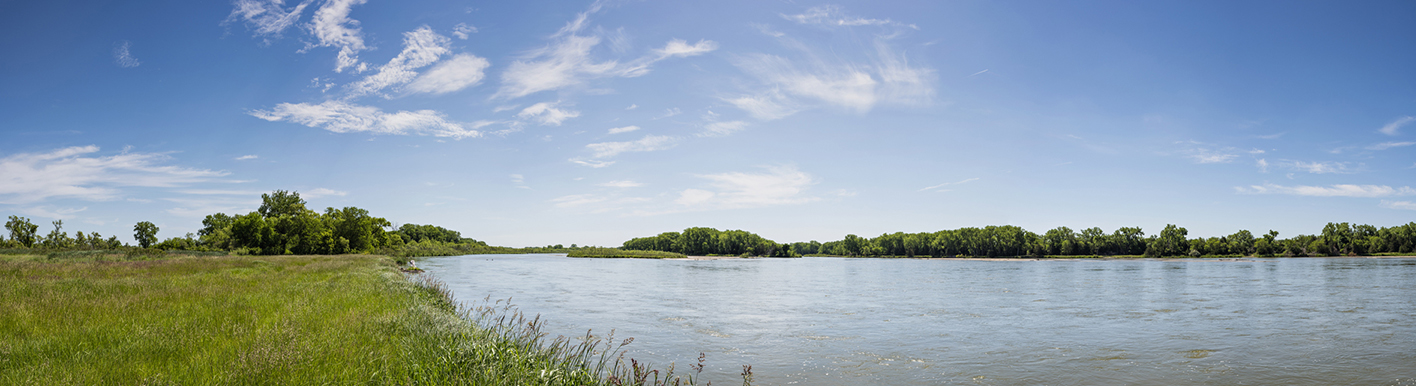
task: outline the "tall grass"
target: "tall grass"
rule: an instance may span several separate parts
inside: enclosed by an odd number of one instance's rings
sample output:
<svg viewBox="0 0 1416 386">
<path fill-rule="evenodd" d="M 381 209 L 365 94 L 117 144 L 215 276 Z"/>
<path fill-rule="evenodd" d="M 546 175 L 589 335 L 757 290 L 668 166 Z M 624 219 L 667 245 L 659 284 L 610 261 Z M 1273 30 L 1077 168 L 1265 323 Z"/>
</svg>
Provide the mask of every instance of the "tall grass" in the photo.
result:
<svg viewBox="0 0 1416 386">
<path fill-rule="evenodd" d="M 388 257 L 361 255 L 325 256 L 186 256 L 137 261 L 34 260 L 24 255 L 0 256 L 0 384 L 401 384 L 506 385 L 636 385 L 697 384 L 696 373 L 675 374 L 672 367 L 658 371 L 622 356 L 629 341 L 587 335 L 582 339 L 546 339 L 540 318 L 529 318 L 503 302 L 458 307 L 445 287 L 431 278 L 401 274 Z"/>
<path fill-rule="evenodd" d="M 683 258 L 687 256 L 679 253 L 659 251 L 631 250 L 623 250 L 615 248 L 582 248 L 568 253 L 567 257 L 600 258 L 656 258 L 660 259 L 667 258 Z"/>
</svg>

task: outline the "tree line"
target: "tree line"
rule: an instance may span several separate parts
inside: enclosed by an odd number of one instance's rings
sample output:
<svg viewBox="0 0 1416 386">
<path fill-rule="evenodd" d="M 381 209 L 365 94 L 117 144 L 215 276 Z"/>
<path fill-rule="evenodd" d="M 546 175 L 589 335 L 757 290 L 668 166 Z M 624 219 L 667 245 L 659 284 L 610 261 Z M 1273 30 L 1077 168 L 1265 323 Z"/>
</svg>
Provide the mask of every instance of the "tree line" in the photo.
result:
<svg viewBox="0 0 1416 386">
<path fill-rule="evenodd" d="M 680 232 L 667 232 L 654 236 L 635 238 L 624 242 L 621 249 L 628 250 L 656 251 L 671 252 L 692 256 L 715 255 L 793 257 L 798 256 L 789 245 L 777 243 L 752 233 L 740 230 L 732 230 L 720 231 L 714 228 L 692 227 Z"/>
<path fill-rule="evenodd" d="M 257 210 L 243 215 L 212 214 L 205 217 L 198 233 L 157 241 L 158 226 L 145 220 L 134 225 L 134 239 L 140 248 L 195 251 L 229 251 L 241 254 L 271 255 L 290 254 L 398 253 L 403 248 L 417 249 L 427 253 L 471 251 L 490 247 L 484 242 L 462 237 L 459 232 L 432 225 L 404 224 L 396 229 L 384 218 L 371 216 L 367 210 L 355 207 L 328 208 L 322 213 L 307 208 L 297 192 L 277 190 L 269 194 L 262 194 L 262 203 Z M 130 247 L 111 236 L 106 239 L 96 233 L 77 232 L 72 238 L 62 230 L 63 220 L 54 220 L 54 230 L 44 236 L 37 235 L 38 226 L 25 217 L 11 216 L 5 226 L 9 233 L 9 238 L 0 237 L 0 247 L 15 248 L 39 248 L 51 250 L 92 249 L 116 249 Z"/>
<path fill-rule="evenodd" d="M 1148 236 L 1138 227 L 1122 227 L 1110 233 L 1096 227 L 1075 231 L 1067 227 L 1060 227 L 1038 234 L 1013 226 L 970 227 L 933 232 L 911 233 L 895 232 L 869 238 L 848 234 L 843 239 L 823 243 L 815 241 L 791 243 L 792 252 L 803 255 L 936 257 L 1063 256 L 1106 256 L 1127 255 L 1153 257 L 1200 256 L 1343 256 L 1388 253 L 1411 253 L 1416 250 L 1416 221 L 1404 225 L 1378 228 L 1371 225 L 1355 225 L 1347 223 L 1328 223 L 1318 235 L 1299 235 L 1281 240 L 1275 230 L 1257 236 L 1245 229 L 1222 237 L 1189 238 L 1186 228 L 1169 224 L 1157 234 Z"/>
</svg>

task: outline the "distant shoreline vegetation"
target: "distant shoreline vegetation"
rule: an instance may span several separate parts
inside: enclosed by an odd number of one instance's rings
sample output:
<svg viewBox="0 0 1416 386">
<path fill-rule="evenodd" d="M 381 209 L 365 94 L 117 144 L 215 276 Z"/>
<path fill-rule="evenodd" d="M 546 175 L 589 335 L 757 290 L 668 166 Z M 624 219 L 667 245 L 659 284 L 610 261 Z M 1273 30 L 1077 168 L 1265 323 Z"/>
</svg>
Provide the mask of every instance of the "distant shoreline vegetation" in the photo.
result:
<svg viewBox="0 0 1416 386">
<path fill-rule="evenodd" d="M 915 233 L 895 232 L 869 238 L 848 234 L 842 240 L 823 242 L 816 241 L 781 244 L 741 230 L 719 231 L 712 228 L 689 228 L 681 232 L 666 232 L 656 236 L 635 238 L 625 242 L 620 249 L 673 252 L 691 255 L 798 256 L 804 255 L 862 257 L 1029 257 L 1037 258 L 1120 257 L 1295 257 L 1381 255 L 1411 254 L 1416 248 L 1416 221 L 1405 225 L 1379 228 L 1369 225 L 1354 225 L 1347 223 L 1328 223 L 1319 235 L 1300 235 L 1285 239 L 1277 238 L 1278 232 L 1272 231 L 1257 237 L 1245 229 L 1227 236 L 1189 239 L 1185 228 L 1168 224 L 1159 234 L 1148 236 L 1138 227 L 1123 227 L 1109 234 L 1095 227 L 1077 232 L 1062 226 L 1038 235 L 1015 226 L 993 226 Z"/>
<path fill-rule="evenodd" d="M 159 229 L 152 222 L 140 221 L 133 227 L 138 246 L 126 245 L 113 236 L 105 238 L 97 233 L 76 232 L 72 237 L 63 229 L 63 220 L 52 221 L 54 229 L 46 235 L 38 234 L 39 227 L 27 218 L 11 215 L 5 225 L 9 237 L 0 237 L 0 254 L 37 254 L 57 258 L 80 254 L 122 254 L 128 258 L 155 257 L 172 253 L 189 254 L 193 252 L 241 255 L 299 255 L 378 254 L 393 257 L 401 264 L 414 257 L 485 254 L 567 253 L 583 248 L 577 245 L 516 248 L 493 246 L 471 238 L 462 237 L 459 232 L 432 225 L 404 224 L 396 228 L 385 218 L 371 216 L 367 210 L 355 207 L 328 208 L 322 213 L 308 209 L 297 192 L 278 190 L 261 196 L 262 203 L 257 210 L 243 215 L 211 214 L 202 220 L 203 227 L 197 233 L 158 241 L 156 235 Z"/>
<path fill-rule="evenodd" d="M 194 234 L 157 241 L 158 226 L 144 220 L 133 227 L 138 246 L 125 245 L 115 237 L 77 231 L 72 238 L 63 229 L 63 220 L 53 220 L 53 230 L 43 236 L 28 218 L 11 215 L 5 225 L 9 237 L 0 237 L 0 254 L 40 254 L 55 257 L 106 250 L 132 257 L 198 252 L 241 255 L 278 255 L 379 254 L 393 257 L 401 264 L 415 257 L 487 254 L 563 253 L 573 257 L 622 257 L 667 258 L 686 256 L 797 257 L 806 255 L 860 257 L 1247 257 L 1349 256 L 1412 254 L 1416 249 L 1416 222 L 1390 227 L 1328 222 L 1320 234 L 1280 239 L 1274 230 L 1257 236 L 1245 229 L 1223 237 L 1189 238 L 1187 229 L 1169 224 L 1156 235 L 1147 235 L 1138 227 L 1123 227 L 1109 233 L 1095 227 L 1077 231 L 1062 226 L 1039 234 L 1014 226 L 970 227 L 932 232 L 911 233 L 895 232 L 871 238 L 849 234 L 839 241 L 779 243 L 746 231 L 697 227 L 627 240 L 618 248 L 552 245 L 521 248 L 493 246 L 435 225 L 404 224 L 395 228 L 391 222 L 357 207 L 327 208 L 323 213 L 308 209 L 297 192 L 278 190 L 261 196 L 263 202 L 257 210 L 243 215 L 211 214 L 202 221 L 203 227 Z"/>
<path fill-rule="evenodd" d="M 686 258 L 686 256 L 679 253 L 659 251 L 627 250 L 615 248 L 584 248 L 572 251 L 567 254 L 568 257 L 585 258 L 636 258 L 659 259 L 665 259 Z"/>
</svg>

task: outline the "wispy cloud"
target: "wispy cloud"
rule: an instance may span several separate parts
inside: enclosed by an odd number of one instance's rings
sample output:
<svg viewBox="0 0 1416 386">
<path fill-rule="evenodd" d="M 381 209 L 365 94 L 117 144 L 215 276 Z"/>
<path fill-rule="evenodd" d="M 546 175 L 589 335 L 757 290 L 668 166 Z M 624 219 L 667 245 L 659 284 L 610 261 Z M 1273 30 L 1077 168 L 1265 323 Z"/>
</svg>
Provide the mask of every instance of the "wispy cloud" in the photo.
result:
<svg viewBox="0 0 1416 386">
<path fill-rule="evenodd" d="M 1382 200 L 1380 205 L 1384 208 L 1394 209 L 1411 210 L 1416 210 L 1416 202 L 1408 201 L 1394 201 Z"/>
<path fill-rule="evenodd" d="M 900 23 L 887 19 L 877 19 L 858 17 L 845 14 L 841 7 L 833 5 L 812 7 L 801 14 L 789 15 L 785 14 L 779 15 L 784 19 L 801 24 L 815 24 L 831 26 L 895 26 L 918 29 L 916 25 Z"/>
<path fill-rule="evenodd" d="M 1405 116 L 1399 118 L 1384 126 L 1378 130 L 1380 133 L 1392 136 L 1398 135 L 1398 132 L 1400 128 L 1416 120 L 1416 117 L 1409 116 Z"/>
<path fill-rule="evenodd" d="M 470 33 L 478 33 L 478 29 L 474 26 L 463 23 L 458 23 L 460 24 L 456 25 L 452 33 L 453 35 L 462 40 L 468 39 Z"/>
<path fill-rule="evenodd" d="M 586 148 L 594 152 L 593 158 L 609 158 L 625 152 L 643 152 L 663 150 L 669 149 L 676 145 L 676 139 L 668 136 L 660 136 L 648 135 L 637 141 L 592 143 L 585 146 Z"/>
<path fill-rule="evenodd" d="M 502 86 L 493 98 L 513 99 L 539 92 L 579 85 L 589 79 L 607 77 L 637 77 L 648 73 L 652 64 L 671 57 L 685 57 L 698 55 L 715 50 L 718 43 L 706 40 L 690 45 L 685 40 L 673 39 L 662 48 L 654 50 L 653 54 L 623 63 L 616 60 L 599 61 L 591 57 L 591 50 L 603 40 L 598 36 L 585 36 L 579 35 L 589 23 L 589 16 L 599 11 L 604 4 L 596 2 L 586 11 L 581 13 L 553 36 L 553 42 L 546 47 L 529 51 L 521 59 L 512 63 L 502 75 Z"/>
<path fill-rule="evenodd" d="M 326 188 L 317 188 L 299 193 L 302 197 L 312 199 L 324 197 L 338 196 L 341 197 L 348 195 L 348 192 L 342 191 L 338 191 Z"/>
<path fill-rule="evenodd" d="M 525 189 L 530 189 L 530 187 L 526 185 L 524 175 L 520 174 L 510 174 L 509 176 L 513 185 L 518 188 Z"/>
<path fill-rule="evenodd" d="M 641 129 L 637 126 L 626 126 L 624 127 L 612 128 L 608 130 L 607 134 L 617 134 L 631 132 L 636 131 Z"/>
<path fill-rule="evenodd" d="M 1266 160 L 1267 159 L 1258 159 L 1256 162 L 1256 166 L 1259 168 L 1262 173 L 1266 173 L 1268 172 L 1269 164 Z"/>
<path fill-rule="evenodd" d="M 301 104 L 283 103 L 270 110 L 251 110 L 250 115 L 269 121 L 287 121 L 304 125 L 308 127 L 317 127 L 336 133 L 366 132 L 374 134 L 413 135 L 426 135 L 438 137 L 449 137 L 457 139 L 482 136 L 476 129 L 493 123 L 485 120 L 469 124 L 455 122 L 448 119 L 441 113 L 432 110 L 400 111 L 393 113 L 386 113 L 375 107 L 357 105 L 339 101 L 329 101 L 319 104 Z"/>
<path fill-rule="evenodd" d="M 556 207 L 563 208 L 571 208 L 589 204 L 602 202 L 608 199 L 590 194 L 579 194 L 577 195 L 569 195 L 560 197 L 550 200 Z"/>
<path fill-rule="evenodd" d="M 568 119 L 578 117 L 581 112 L 568 109 L 564 110 L 556 108 L 559 102 L 541 102 L 528 107 L 522 110 L 517 116 L 524 119 L 532 119 L 537 121 L 544 125 L 560 126 L 563 121 Z"/>
<path fill-rule="evenodd" d="M 715 174 L 698 175 L 699 178 L 708 180 L 714 190 L 692 189 L 682 190 L 675 202 L 684 206 L 717 208 L 721 209 L 744 208 L 803 203 L 819 200 L 819 198 L 805 195 L 805 190 L 816 182 L 812 175 L 799 171 L 795 166 L 773 166 L 760 173 L 734 172 Z"/>
<path fill-rule="evenodd" d="M 1239 155 L 1232 153 L 1232 149 L 1218 149 L 1199 148 L 1195 149 L 1191 149 L 1186 156 L 1191 159 L 1200 164 L 1217 163 L 1228 163 L 1233 161 Z"/>
<path fill-rule="evenodd" d="M 1408 142 L 1386 142 L 1373 145 L 1366 147 L 1366 149 L 1378 151 L 1385 150 L 1392 148 L 1409 146 L 1416 145 L 1416 142 L 1406 141 Z"/>
<path fill-rule="evenodd" d="M 964 184 L 970 182 L 979 180 L 979 178 L 970 178 L 955 182 L 948 182 L 923 188 L 918 190 L 920 192 L 933 190 L 938 191 L 949 191 L 946 189 L 939 189 L 947 186 Z"/>
<path fill-rule="evenodd" d="M 1341 184 L 1326 186 L 1285 186 L 1268 183 L 1261 185 L 1253 185 L 1246 187 L 1234 187 L 1238 193 L 1249 194 L 1278 194 L 1323 197 L 1380 197 L 1416 195 L 1416 190 L 1409 187 L 1394 188 L 1386 185 L 1363 185 Z"/>
<path fill-rule="evenodd" d="M 256 155 L 244 155 L 234 158 L 234 159 L 239 161 L 246 160 L 250 160 L 260 158 Z"/>
<path fill-rule="evenodd" d="M 99 147 L 93 145 L 58 149 L 44 153 L 20 153 L 0 158 L 0 203 L 19 204 L 38 202 L 54 197 L 76 198 L 90 200 L 109 200 L 123 196 L 119 187 L 180 187 L 195 183 L 213 181 L 228 174 L 227 172 L 162 165 L 171 158 L 165 154 L 128 152 L 107 156 L 94 155 L 100 151 Z"/>
<path fill-rule="evenodd" d="M 288 10 L 283 7 L 284 3 L 282 0 L 236 0 L 232 11 L 222 25 L 237 21 L 243 21 L 256 37 L 279 37 L 283 31 L 296 23 L 304 10 L 313 0 L 306 0 Z"/>
<path fill-rule="evenodd" d="M 791 101 L 778 89 L 774 88 L 755 95 L 746 95 L 735 98 L 726 98 L 722 99 L 747 112 L 756 119 L 767 121 L 779 119 L 789 116 L 800 110 L 793 107 Z"/>
<path fill-rule="evenodd" d="M 637 182 L 626 180 L 618 180 L 616 181 L 611 181 L 599 184 L 599 186 L 619 188 L 627 188 L 640 187 L 644 185 L 644 184 Z"/>
<path fill-rule="evenodd" d="M 453 57 L 438 64 L 415 79 L 405 87 L 406 91 L 416 93 L 445 94 L 476 85 L 485 77 L 484 70 L 491 66 L 487 59 L 468 54 L 458 54 Z"/>
<path fill-rule="evenodd" d="M 699 136 L 708 137 L 725 136 L 744 129 L 747 127 L 748 123 L 743 121 L 728 121 L 724 122 L 711 122 L 704 125 L 704 131 L 699 134 Z"/>
<path fill-rule="evenodd" d="M 1333 162 L 1329 161 L 1325 162 L 1319 161 L 1310 162 L 1286 160 L 1280 160 L 1275 165 L 1283 168 L 1317 174 L 1349 174 L 1358 172 L 1361 168 L 1360 164 L 1354 167 L 1352 163 L 1348 162 Z"/>
<path fill-rule="evenodd" d="M 734 105 L 761 118 L 781 117 L 797 110 L 793 107 L 801 104 L 783 96 L 813 100 L 864 114 L 881 103 L 908 106 L 927 105 L 934 97 L 934 70 L 910 64 L 903 54 L 891 45 L 890 40 L 882 38 L 877 39 L 872 49 L 860 54 L 868 58 L 863 62 L 847 61 L 837 54 L 818 54 L 799 42 L 783 37 L 784 44 L 800 52 L 800 58 L 794 59 L 776 55 L 750 54 L 736 57 L 733 61 L 736 66 L 765 84 L 764 90 L 743 97 L 729 98 Z"/>
<path fill-rule="evenodd" d="M 88 209 L 87 207 L 75 208 L 56 208 L 48 206 L 37 206 L 35 207 L 29 207 L 21 208 L 19 213 L 29 216 L 39 218 L 68 219 L 75 218 L 77 213 L 83 212 Z"/>
<path fill-rule="evenodd" d="M 319 9 L 315 11 L 313 19 L 306 27 L 315 38 L 315 42 L 307 43 L 306 50 L 316 47 L 336 47 L 340 50 L 337 55 L 335 71 L 340 72 L 351 68 L 358 72 L 362 72 L 367 66 L 359 62 L 357 53 L 366 49 L 361 30 L 358 26 L 359 22 L 348 17 L 354 5 L 364 4 L 367 0 L 325 0 Z"/>
<path fill-rule="evenodd" d="M 113 54 L 115 62 L 118 66 L 126 68 L 133 68 L 138 66 L 142 63 L 133 57 L 130 51 L 131 42 L 125 40 L 115 43 Z"/>
<path fill-rule="evenodd" d="M 687 57 L 701 55 L 715 50 L 719 47 L 716 42 L 705 40 L 700 40 L 696 43 L 690 46 L 685 40 L 679 39 L 672 39 L 662 48 L 653 50 L 658 56 L 659 61 L 670 57 Z"/>
<path fill-rule="evenodd" d="M 347 86 L 352 97 L 376 93 L 387 87 L 407 83 L 419 75 L 414 70 L 431 64 L 437 61 L 444 55 L 449 53 L 450 39 L 436 33 L 426 25 L 415 30 L 404 33 L 404 49 L 386 64 L 379 67 L 378 72 Z M 477 74 L 479 80 L 481 75 L 479 68 Z"/>
</svg>

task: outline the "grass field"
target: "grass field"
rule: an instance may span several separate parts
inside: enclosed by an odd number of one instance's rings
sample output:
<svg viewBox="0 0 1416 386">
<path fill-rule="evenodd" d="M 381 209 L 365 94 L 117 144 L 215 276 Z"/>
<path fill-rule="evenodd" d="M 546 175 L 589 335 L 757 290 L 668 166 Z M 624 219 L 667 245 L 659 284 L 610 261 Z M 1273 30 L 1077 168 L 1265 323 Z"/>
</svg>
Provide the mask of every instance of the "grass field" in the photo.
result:
<svg viewBox="0 0 1416 386">
<path fill-rule="evenodd" d="M 318 256 L 193 256 L 116 262 L 121 256 L 79 256 L 68 260 L 32 255 L 0 255 L 0 384 L 411 384 L 566 385 L 653 384 L 650 373 L 662 380 L 674 378 L 671 369 L 655 372 L 616 356 L 623 344 L 590 337 L 545 341 L 538 323 L 501 304 L 457 308 L 439 282 L 406 278 L 388 257 L 364 255 Z"/>
<path fill-rule="evenodd" d="M 683 258 L 687 256 L 678 253 L 658 251 L 624 250 L 613 248 L 584 248 L 567 253 L 568 257 L 597 258 L 654 258 L 658 259 L 671 258 Z"/>
</svg>

